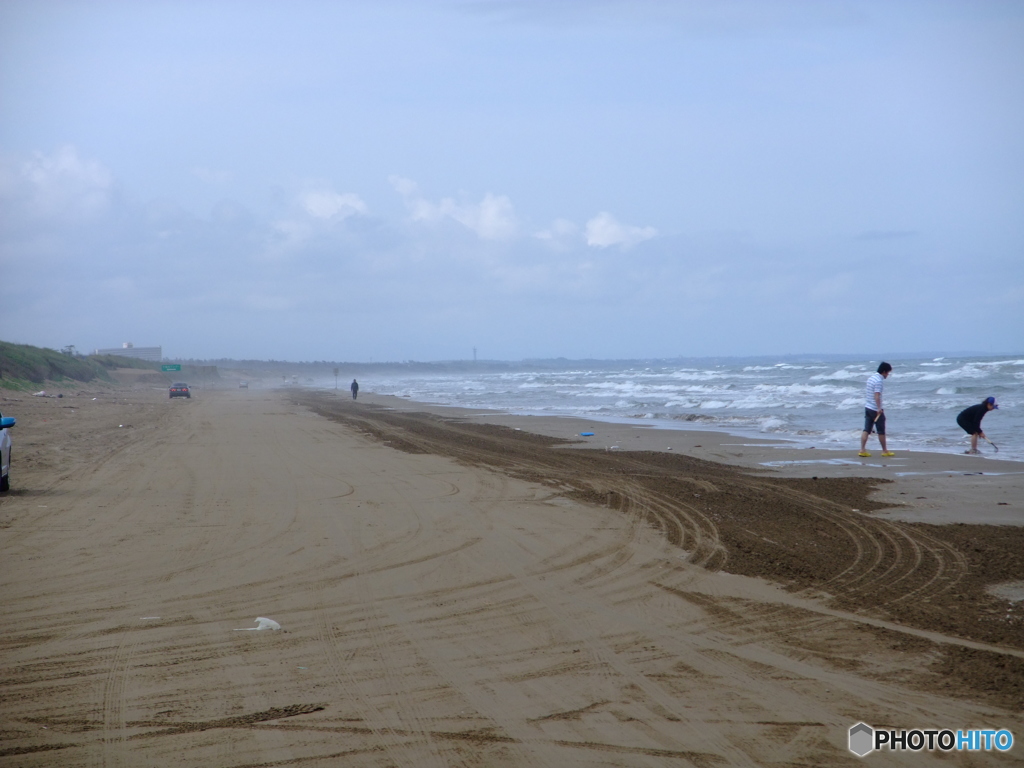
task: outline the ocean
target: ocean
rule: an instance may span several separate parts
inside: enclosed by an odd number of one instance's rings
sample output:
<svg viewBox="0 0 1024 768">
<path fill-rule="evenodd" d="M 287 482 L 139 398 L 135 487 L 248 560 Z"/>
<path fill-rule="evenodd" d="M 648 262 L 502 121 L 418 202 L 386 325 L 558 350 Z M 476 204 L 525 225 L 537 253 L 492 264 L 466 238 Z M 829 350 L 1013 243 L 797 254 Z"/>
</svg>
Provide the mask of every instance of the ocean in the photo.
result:
<svg viewBox="0 0 1024 768">
<path fill-rule="evenodd" d="M 424 402 L 529 415 L 561 415 L 619 422 L 635 422 L 668 429 L 707 429 L 743 436 L 774 437 L 817 448 L 856 452 L 863 420 L 865 382 L 880 361 L 864 360 L 780 362 L 772 359 L 736 359 L 706 363 L 589 362 L 559 369 L 521 364 L 511 370 L 481 373 L 370 375 L 360 380 L 364 390 L 405 397 Z M 955 423 L 957 413 L 991 395 L 1001 407 L 984 417 L 985 434 L 1000 447 L 997 455 L 984 440 L 979 447 L 987 456 L 1024 461 L 1024 358 L 1000 356 L 992 357 L 944 357 L 924 359 L 888 359 L 895 368 L 885 383 L 884 403 L 890 449 L 958 453 L 969 447 L 969 439 Z M 872 437 L 868 447 L 878 450 L 876 437 Z"/>
</svg>

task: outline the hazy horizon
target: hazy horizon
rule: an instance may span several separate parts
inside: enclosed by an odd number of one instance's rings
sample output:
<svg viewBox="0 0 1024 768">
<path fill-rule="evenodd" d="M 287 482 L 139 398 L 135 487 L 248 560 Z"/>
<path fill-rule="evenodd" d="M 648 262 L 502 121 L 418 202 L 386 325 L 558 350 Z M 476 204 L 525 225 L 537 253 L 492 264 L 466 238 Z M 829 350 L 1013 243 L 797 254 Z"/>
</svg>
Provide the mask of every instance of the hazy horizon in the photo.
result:
<svg viewBox="0 0 1024 768">
<path fill-rule="evenodd" d="M 1024 320 L 1024 88 L 1024 3 L 917 0 L 811 3 L 794 0 L 565 0 L 485 0 L 275 3 L 10 0 L 0 10 L 0 337 L 52 348 L 162 347 L 167 358 L 410 360 L 525 359 L 631 359 L 861 353 L 865 349 L 976 349 L 979 356 L 1019 347 Z"/>
<path fill-rule="evenodd" d="M 344 360 L 314 359 L 300 360 L 278 359 L 201 358 L 183 357 L 164 358 L 164 362 L 219 363 L 254 363 L 300 365 L 363 365 L 367 366 L 388 365 L 423 365 L 428 366 L 452 364 L 496 364 L 509 365 L 539 363 L 574 363 L 593 362 L 600 363 L 687 362 L 762 360 L 796 360 L 830 362 L 849 361 L 961 359 L 996 357 L 1024 357 L 1024 352 L 1002 351 L 983 353 L 968 351 L 952 351 L 894 352 L 890 351 L 883 353 L 768 353 L 748 355 L 722 355 L 604 358 L 537 357 L 512 359 L 496 358 L 471 358 L 383 360 Z"/>
</svg>

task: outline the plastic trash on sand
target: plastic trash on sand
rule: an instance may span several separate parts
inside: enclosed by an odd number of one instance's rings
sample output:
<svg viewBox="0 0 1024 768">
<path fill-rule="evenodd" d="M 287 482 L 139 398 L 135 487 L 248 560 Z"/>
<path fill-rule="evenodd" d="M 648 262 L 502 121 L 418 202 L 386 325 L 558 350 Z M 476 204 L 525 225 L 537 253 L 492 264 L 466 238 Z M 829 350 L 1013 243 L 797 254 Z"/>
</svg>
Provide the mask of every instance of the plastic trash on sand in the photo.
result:
<svg viewBox="0 0 1024 768">
<path fill-rule="evenodd" d="M 257 617 L 255 620 L 258 626 L 254 627 L 235 629 L 234 631 L 249 631 L 272 630 L 280 630 L 281 628 L 279 623 L 271 619 L 264 617 Z"/>
<path fill-rule="evenodd" d="M 582 432 L 581 431 L 580 436 L 594 436 L 594 433 L 592 432 Z"/>
</svg>

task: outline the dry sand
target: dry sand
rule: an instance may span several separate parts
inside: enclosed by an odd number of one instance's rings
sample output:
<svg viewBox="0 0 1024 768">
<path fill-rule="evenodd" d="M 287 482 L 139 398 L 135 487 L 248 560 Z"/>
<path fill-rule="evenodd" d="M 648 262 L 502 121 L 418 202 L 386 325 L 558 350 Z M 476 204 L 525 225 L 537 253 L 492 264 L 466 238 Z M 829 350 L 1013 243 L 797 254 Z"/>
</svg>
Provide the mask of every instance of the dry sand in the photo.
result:
<svg viewBox="0 0 1024 768">
<path fill-rule="evenodd" d="M 821 463 L 839 456 L 717 435 L 444 410 L 361 393 L 358 403 L 332 393 L 198 390 L 192 400 L 168 400 L 165 389 L 70 390 L 62 400 L 6 395 L 0 410 L 16 417 L 13 490 L 0 499 L 2 661 L 0 766 L 675 766 L 860 764 L 846 748 L 847 730 L 858 721 L 889 728 L 1007 728 L 1024 738 L 1024 612 L 1012 585 L 1024 580 L 1021 464 L 919 454 L 849 465 Z M 1009 753 L 905 753 L 868 757 L 889 764 L 1021 764 L 1020 744 Z M 281 631 L 248 631 L 258 615 L 280 622 Z M 770 470 L 764 461 L 814 461 Z M 595 437 L 560 442 L 585 430 Z"/>
</svg>

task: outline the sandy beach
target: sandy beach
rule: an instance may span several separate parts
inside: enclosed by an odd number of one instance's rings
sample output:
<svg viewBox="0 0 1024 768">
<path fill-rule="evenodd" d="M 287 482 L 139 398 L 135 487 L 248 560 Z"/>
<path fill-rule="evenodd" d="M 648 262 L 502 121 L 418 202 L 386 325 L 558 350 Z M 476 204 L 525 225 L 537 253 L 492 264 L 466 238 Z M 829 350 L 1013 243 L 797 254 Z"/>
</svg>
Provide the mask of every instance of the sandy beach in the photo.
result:
<svg viewBox="0 0 1024 768">
<path fill-rule="evenodd" d="M 886 461 L 713 433 L 448 409 L 388 397 L 306 390 L 199 390 L 187 401 L 141 383 L 135 387 L 65 390 L 63 399 L 0 394 L 0 411 L 17 418 L 11 492 L 0 497 L 2 648 L 0 766 L 655 766 L 856 765 L 846 734 L 857 721 L 889 729 L 1006 728 L 1024 737 L 1024 465 L 984 458 L 901 452 Z M 874 757 L 896 765 L 1022 764 L 1018 743 L 1010 752 L 906 752 Z M 258 616 L 272 619 L 281 630 L 252 631 Z"/>
</svg>

